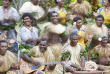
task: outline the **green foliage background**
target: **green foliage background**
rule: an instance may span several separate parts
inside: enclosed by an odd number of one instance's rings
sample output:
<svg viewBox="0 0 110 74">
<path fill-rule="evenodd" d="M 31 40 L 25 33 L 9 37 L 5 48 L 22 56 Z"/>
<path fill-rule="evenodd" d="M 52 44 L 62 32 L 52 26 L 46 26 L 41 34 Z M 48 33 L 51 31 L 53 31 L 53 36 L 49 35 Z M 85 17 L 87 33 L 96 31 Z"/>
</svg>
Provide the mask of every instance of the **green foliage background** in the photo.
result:
<svg viewBox="0 0 110 74">
<path fill-rule="evenodd" d="M 54 7 L 56 5 L 54 1 L 55 0 L 41 0 L 40 4 L 44 9 L 48 9 L 50 7 Z M 71 9 L 69 7 L 69 5 L 73 2 L 78 0 L 64 0 L 65 2 L 64 8 L 67 10 Z M 88 0 L 83 0 L 86 1 Z"/>
<path fill-rule="evenodd" d="M 0 7 L 2 4 L 2 0 L 0 0 Z"/>
<path fill-rule="evenodd" d="M 40 0 L 40 4 L 45 10 L 49 8 L 50 7 L 54 7 L 56 5 L 54 1 L 55 0 Z M 65 2 L 64 8 L 67 10 L 69 10 L 69 5 L 73 2 L 77 0 L 64 0 Z M 22 5 L 25 1 L 26 2 L 31 0 L 23 0 L 23 1 Z M 2 4 L 2 0 L 0 0 L 0 7 Z M 16 5 L 17 4 L 19 0 L 14 0 L 16 1 Z M 83 0 L 86 1 L 88 0 Z"/>
</svg>

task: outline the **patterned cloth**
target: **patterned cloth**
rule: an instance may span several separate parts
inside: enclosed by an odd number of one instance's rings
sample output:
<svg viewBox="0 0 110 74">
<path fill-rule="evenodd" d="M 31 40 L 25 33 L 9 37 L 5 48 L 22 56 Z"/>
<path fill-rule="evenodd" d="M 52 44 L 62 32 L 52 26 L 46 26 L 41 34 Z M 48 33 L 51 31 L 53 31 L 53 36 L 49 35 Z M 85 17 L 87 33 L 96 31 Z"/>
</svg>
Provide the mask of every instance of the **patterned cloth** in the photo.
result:
<svg viewBox="0 0 110 74">
<path fill-rule="evenodd" d="M 38 39 L 38 29 L 34 27 L 32 27 L 32 31 L 31 31 L 26 27 L 25 26 L 21 28 L 19 34 L 21 38 L 22 43 L 21 41 L 21 43 L 28 46 L 35 46 L 37 42 L 36 41 L 37 37 Z M 26 43 L 26 41 L 30 38 L 36 39 L 35 40 L 34 42 Z"/>
</svg>

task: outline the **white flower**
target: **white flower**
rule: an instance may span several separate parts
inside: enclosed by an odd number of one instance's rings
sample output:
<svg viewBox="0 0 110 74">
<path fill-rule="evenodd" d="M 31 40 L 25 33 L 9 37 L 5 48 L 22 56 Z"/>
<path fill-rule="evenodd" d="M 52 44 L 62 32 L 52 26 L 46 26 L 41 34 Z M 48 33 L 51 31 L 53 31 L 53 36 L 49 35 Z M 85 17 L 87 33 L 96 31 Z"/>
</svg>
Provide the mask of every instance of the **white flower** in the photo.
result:
<svg viewBox="0 0 110 74">
<path fill-rule="evenodd" d="M 57 0 L 57 2 L 60 2 L 62 0 Z"/>
<path fill-rule="evenodd" d="M 73 25 L 76 25 L 76 22 L 73 22 Z"/>
<path fill-rule="evenodd" d="M 102 38 L 100 37 L 97 39 L 100 41 L 102 41 Z"/>
</svg>

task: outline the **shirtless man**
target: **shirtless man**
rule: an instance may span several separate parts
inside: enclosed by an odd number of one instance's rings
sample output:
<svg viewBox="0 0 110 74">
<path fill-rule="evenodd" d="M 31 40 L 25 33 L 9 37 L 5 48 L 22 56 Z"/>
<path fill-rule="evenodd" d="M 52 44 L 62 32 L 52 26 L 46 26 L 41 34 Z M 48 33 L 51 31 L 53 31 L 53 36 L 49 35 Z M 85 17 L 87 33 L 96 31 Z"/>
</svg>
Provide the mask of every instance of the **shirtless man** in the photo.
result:
<svg viewBox="0 0 110 74">
<path fill-rule="evenodd" d="M 40 38 L 47 38 L 49 42 L 49 46 L 48 46 L 53 52 L 56 60 L 58 61 L 58 58 L 61 53 L 62 49 L 62 47 L 61 43 L 59 39 L 61 38 L 62 40 L 62 42 L 66 42 L 68 38 L 67 32 L 66 31 L 66 27 L 60 24 L 58 24 L 58 13 L 54 11 L 51 13 L 51 18 L 52 22 L 50 22 L 46 23 L 44 29 L 45 27 L 45 32 L 47 29 L 48 32 Z"/>
</svg>

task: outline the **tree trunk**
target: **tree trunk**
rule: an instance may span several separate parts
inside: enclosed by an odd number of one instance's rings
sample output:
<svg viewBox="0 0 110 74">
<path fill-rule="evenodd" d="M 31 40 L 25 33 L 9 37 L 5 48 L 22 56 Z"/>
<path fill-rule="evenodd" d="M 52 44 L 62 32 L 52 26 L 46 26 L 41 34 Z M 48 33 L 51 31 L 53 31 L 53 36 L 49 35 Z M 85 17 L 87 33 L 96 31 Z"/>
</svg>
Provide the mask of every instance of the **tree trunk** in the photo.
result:
<svg viewBox="0 0 110 74">
<path fill-rule="evenodd" d="M 18 0 L 17 10 L 19 10 L 21 8 L 23 0 Z"/>
<path fill-rule="evenodd" d="M 17 5 L 15 1 L 16 0 L 13 0 L 14 5 L 17 10 Z"/>
</svg>

